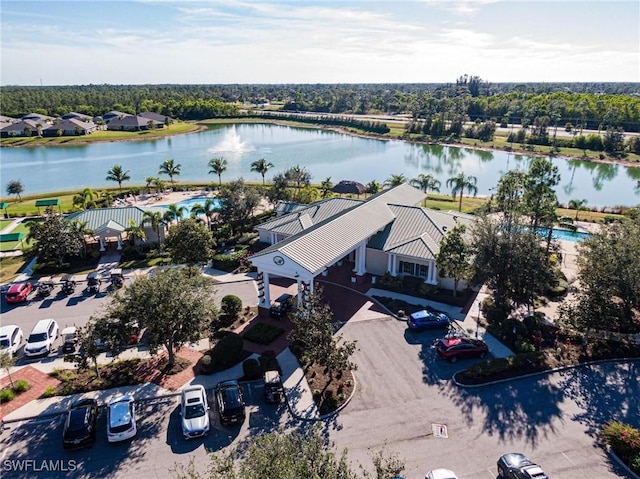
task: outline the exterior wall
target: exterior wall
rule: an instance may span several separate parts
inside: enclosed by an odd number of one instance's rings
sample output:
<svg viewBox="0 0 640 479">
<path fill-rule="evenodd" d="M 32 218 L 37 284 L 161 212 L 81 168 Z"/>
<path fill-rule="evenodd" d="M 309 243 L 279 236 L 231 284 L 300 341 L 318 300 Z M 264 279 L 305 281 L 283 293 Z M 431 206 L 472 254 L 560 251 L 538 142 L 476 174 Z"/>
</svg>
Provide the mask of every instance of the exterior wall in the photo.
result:
<svg viewBox="0 0 640 479">
<path fill-rule="evenodd" d="M 383 275 L 387 270 L 387 255 L 384 251 L 376 249 L 366 248 L 366 268 L 367 272 L 376 275 Z"/>
<path fill-rule="evenodd" d="M 264 243 L 268 243 L 271 244 L 271 233 L 267 231 L 263 230 L 258 230 L 259 234 L 259 241 Z"/>
</svg>

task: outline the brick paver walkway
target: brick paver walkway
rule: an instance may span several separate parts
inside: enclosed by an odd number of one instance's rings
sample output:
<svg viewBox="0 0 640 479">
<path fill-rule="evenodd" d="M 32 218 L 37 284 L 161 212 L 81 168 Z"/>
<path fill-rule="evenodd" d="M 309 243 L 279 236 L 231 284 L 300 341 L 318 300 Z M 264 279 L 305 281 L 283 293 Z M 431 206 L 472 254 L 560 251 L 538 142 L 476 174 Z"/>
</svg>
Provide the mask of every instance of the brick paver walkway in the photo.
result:
<svg viewBox="0 0 640 479">
<path fill-rule="evenodd" d="M 4 417 L 35 399 L 39 398 L 49 386 L 57 387 L 60 381 L 30 366 L 25 366 L 11 375 L 14 383 L 18 380 L 23 379 L 27 381 L 31 386 L 29 390 L 17 396 L 11 401 L 5 404 L 0 405 L 0 416 Z M 11 384 L 10 378 L 7 376 L 0 380 L 0 387 L 3 388 Z"/>
</svg>

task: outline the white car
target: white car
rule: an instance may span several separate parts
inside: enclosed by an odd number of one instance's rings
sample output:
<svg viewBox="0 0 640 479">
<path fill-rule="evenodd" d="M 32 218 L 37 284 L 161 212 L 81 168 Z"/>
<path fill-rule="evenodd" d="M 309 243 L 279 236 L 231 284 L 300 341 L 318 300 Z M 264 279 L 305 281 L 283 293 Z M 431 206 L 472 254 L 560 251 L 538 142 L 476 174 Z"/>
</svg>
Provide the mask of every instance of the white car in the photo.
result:
<svg viewBox="0 0 640 479">
<path fill-rule="evenodd" d="M 193 385 L 182 390 L 180 412 L 182 429 L 185 439 L 200 437 L 208 434 L 210 429 L 209 408 L 206 396 L 206 391 L 202 385 Z"/>
<path fill-rule="evenodd" d="M 458 476 L 452 471 L 447 469 L 439 468 L 440 469 L 435 469 L 428 472 L 425 479 L 458 479 Z"/>
<path fill-rule="evenodd" d="M 23 340 L 23 331 L 16 325 L 8 325 L 0 327 L 0 353 L 7 354 L 11 357 L 15 355 Z"/>
<path fill-rule="evenodd" d="M 107 436 L 108 442 L 117 442 L 126 440 L 134 437 L 137 433 L 135 414 L 135 405 L 134 398 L 129 395 L 115 397 L 109 401 L 107 411 Z"/>
<path fill-rule="evenodd" d="M 42 319 L 35 325 L 28 338 L 24 350 L 25 355 L 30 357 L 33 356 L 46 355 L 50 354 L 53 348 L 53 344 L 58 337 L 59 333 L 59 328 L 57 322 L 52 319 Z"/>
</svg>

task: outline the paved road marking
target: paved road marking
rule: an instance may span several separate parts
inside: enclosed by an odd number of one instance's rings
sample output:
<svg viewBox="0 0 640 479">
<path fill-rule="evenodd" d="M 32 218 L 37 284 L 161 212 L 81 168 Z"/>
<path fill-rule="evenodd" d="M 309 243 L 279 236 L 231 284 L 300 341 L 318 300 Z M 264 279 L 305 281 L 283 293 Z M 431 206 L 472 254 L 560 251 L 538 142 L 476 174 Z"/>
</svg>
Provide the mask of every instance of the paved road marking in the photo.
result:
<svg viewBox="0 0 640 479">
<path fill-rule="evenodd" d="M 563 452 L 561 453 L 572 465 L 576 466 L 578 464 L 572 460 Z"/>
</svg>

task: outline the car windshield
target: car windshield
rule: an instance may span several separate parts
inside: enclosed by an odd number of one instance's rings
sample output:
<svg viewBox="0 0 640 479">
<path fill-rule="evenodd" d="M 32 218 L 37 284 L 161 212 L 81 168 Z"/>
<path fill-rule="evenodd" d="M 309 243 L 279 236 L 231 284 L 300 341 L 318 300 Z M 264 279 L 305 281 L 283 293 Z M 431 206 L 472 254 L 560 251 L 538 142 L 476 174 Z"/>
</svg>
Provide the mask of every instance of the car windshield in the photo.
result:
<svg viewBox="0 0 640 479">
<path fill-rule="evenodd" d="M 4 339 L 0 339 L 0 348 L 7 348 L 10 346 L 10 342 L 8 338 L 2 338 Z"/>
<path fill-rule="evenodd" d="M 29 336 L 28 342 L 31 343 L 35 343 L 44 341 L 48 338 L 46 333 L 34 333 Z"/>
<path fill-rule="evenodd" d="M 241 405 L 238 388 L 227 388 L 223 391 L 224 401 L 224 409 L 226 410 L 241 407 L 242 403 Z"/>
<path fill-rule="evenodd" d="M 72 431 L 76 431 L 84 429 L 85 425 L 85 420 L 88 410 L 85 408 L 81 408 L 79 409 L 75 409 L 70 412 L 68 430 Z"/>
<path fill-rule="evenodd" d="M 205 409 L 203 405 L 201 404 L 196 404 L 192 405 L 188 405 L 186 406 L 185 415 L 185 419 L 191 419 L 205 415 Z"/>
</svg>

